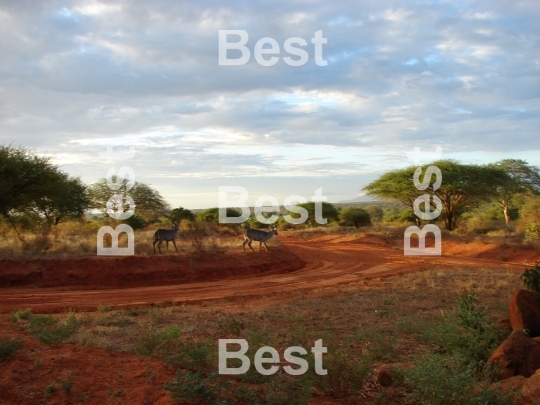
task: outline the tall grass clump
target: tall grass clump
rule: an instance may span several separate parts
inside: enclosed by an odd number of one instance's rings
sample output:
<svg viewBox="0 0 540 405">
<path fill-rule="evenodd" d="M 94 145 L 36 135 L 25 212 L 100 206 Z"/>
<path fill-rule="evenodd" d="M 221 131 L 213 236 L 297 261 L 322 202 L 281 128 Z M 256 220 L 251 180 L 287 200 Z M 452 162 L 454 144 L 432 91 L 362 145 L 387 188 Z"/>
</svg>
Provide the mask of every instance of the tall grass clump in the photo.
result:
<svg viewBox="0 0 540 405">
<path fill-rule="evenodd" d="M 528 269 L 526 268 L 525 272 L 520 276 L 526 288 L 536 292 L 540 292 L 540 262 L 537 262 L 534 268 Z"/>
</svg>

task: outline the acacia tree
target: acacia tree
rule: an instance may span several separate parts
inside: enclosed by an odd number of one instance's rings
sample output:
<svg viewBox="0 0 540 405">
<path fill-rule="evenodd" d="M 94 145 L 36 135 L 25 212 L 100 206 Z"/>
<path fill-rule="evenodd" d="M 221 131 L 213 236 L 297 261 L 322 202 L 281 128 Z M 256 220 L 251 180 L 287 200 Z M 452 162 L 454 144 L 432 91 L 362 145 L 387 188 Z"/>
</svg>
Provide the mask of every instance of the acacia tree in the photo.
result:
<svg viewBox="0 0 540 405">
<path fill-rule="evenodd" d="M 181 207 L 173 209 L 170 213 L 169 212 L 168 218 L 175 224 L 179 227 L 182 220 L 188 220 L 193 221 L 195 218 L 194 214 L 189 210 L 182 207 Z"/>
<path fill-rule="evenodd" d="M 364 187 L 367 194 L 383 198 L 397 200 L 407 205 L 414 211 L 414 200 L 424 194 L 430 194 L 438 197 L 442 205 L 442 214 L 445 224 L 445 228 L 450 231 L 455 229 L 458 217 L 467 210 L 477 206 L 483 202 L 488 201 L 496 195 L 498 189 L 508 182 L 508 176 L 505 171 L 497 167 L 462 164 L 454 160 L 440 160 L 421 166 L 423 174 L 430 165 L 439 168 L 442 174 L 442 182 L 438 189 L 434 191 L 433 182 L 424 190 L 418 190 L 415 186 L 413 180 L 414 173 L 417 167 L 413 166 L 384 174 L 381 178 Z M 430 199 L 431 206 L 435 208 L 434 200 Z"/>
<path fill-rule="evenodd" d="M 339 214 L 335 206 L 330 203 L 324 202 L 319 202 L 316 204 L 321 204 L 322 218 L 329 220 L 337 221 L 339 217 Z M 307 210 L 308 215 L 308 219 L 312 226 L 316 226 L 317 223 L 316 218 L 316 208 L 315 202 L 308 202 L 306 203 L 298 204 L 298 207 L 301 207 Z M 299 218 L 300 214 L 292 212 L 289 214 L 294 218 Z"/>
<path fill-rule="evenodd" d="M 536 194 L 540 194 L 540 173 L 538 168 L 530 165 L 526 161 L 517 159 L 505 159 L 488 166 L 498 168 L 505 171 L 508 175 L 507 181 L 498 187 L 496 195 L 496 200 L 503 211 L 505 219 L 506 225 L 509 225 L 510 219 L 509 210 L 513 200 L 517 195 L 529 193 Z"/>
<path fill-rule="evenodd" d="M 421 222 L 420 218 L 414 214 L 414 210 L 413 205 L 416 198 L 425 193 L 415 188 L 413 182 L 413 177 L 416 167 L 409 167 L 405 169 L 391 171 L 384 174 L 377 180 L 369 184 L 362 189 L 367 192 L 367 195 L 375 196 L 382 199 L 399 201 L 410 208 L 415 217 L 416 224 L 420 226 Z"/>
<path fill-rule="evenodd" d="M 66 218 L 81 218 L 89 205 L 89 200 L 85 194 L 86 186 L 77 178 L 70 177 L 56 166 L 51 163 L 50 158 L 39 156 L 24 148 L 16 148 L 9 146 L 0 146 L 0 215 L 7 219 L 20 236 L 12 220 L 13 216 L 18 215 L 30 216 L 36 221 L 50 225 L 55 225 Z"/>
<path fill-rule="evenodd" d="M 168 209 L 168 204 L 157 190 L 144 183 L 136 182 L 128 191 L 128 180 L 124 179 L 117 190 L 113 190 L 108 186 L 107 179 L 102 178 L 88 188 L 88 192 L 91 202 L 91 208 L 99 210 L 107 217 L 109 216 L 107 212 L 106 204 L 115 194 L 124 197 L 128 194 L 133 200 L 137 215 L 148 221 L 153 222 L 161 216 L 165 215 Z M 123 200 L 121 211 L 125 212 L 129 211 L 131 207 L 128 201 Z M 113 200 L 112 209 L 117 213 L 120 209 L 118 200 Z M 112 183 L 117 183 L 117 176 L 111 176 Z"/>
<path fill-rule="evenodd" d="M 357 207 L 347 207 L 339 212 L 339 216 L 344 225 L 351 225 L 357 228 L 364 226 L 371 225 L 371 218 L 369 213 L 365 210 L 361 208 Z"/>
<path fill-rule="evenodd" d="M 209 208 L 199 213 L 196 218 L 198 220 L 196 221 L 208 223 L 219 224 L 219 210 L 218 206 L 213 208 Z M 237 210 L 233 208 L 226 208 L 226 216 L 229 218 L 236 217 L 240 217 L 241 213 Z M 229 225 L 237 225 L 232 223 Z M 224 223 L 220 225 L 225 225 Z"/>
<path fill-rule="evenodd" d="M 49 184 L 50 194 L 38 199 L 31 204 L 26 211 L 30 215 L 37 219 L 43 218 L 48 225 L 56 225 L 69 219 L 82 218 L 90 204 L 90 200 L 86 192 L 87 186 L 78 178 L 71 178 L 62 172 L 59 181 Z"/>
</svg>

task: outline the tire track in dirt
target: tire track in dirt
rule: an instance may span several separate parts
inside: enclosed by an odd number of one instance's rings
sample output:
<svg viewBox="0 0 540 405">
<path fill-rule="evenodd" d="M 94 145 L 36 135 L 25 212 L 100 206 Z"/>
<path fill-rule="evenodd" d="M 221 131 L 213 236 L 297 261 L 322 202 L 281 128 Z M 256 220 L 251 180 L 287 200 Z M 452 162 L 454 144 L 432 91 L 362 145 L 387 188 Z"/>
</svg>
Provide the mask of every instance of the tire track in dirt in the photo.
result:
<svg viewBox="0 0 540 405">
<path fill-rule="evenodd" d="M 66 287 L 60 288 L 10 288 L 0 289 L 0 305 L 3 310 L 11 311 L 18 308 L 32 308 L 36 313 L 60 312 L 70 308 L 77 310 L 94 311 L 101 302 L 124 308 L 163 302 L 186 303 L 217 299 L 260 296 L 305 289 L 318 289 L 345 283 L 353 283 L 363 279 L 376 278 L 434 268 L 450 270 L 456 268 L 490 269 L 503 267 L 510 270 L 523 271 L 523 265 L 492 260 L 451 256 L 404 256 L 401 250 L 389 247 L 349 242 L 315 242 L 303 240 L 285 239 L 284 244 L 307 263 L 305 267 L 295 272 L 224 279 L 219 281 L 195 282 L 184 284 L 97 290 L 84 290 L 66 291 Z M 238 255 L 257 254 L 239 252 Z"/>
</svg>

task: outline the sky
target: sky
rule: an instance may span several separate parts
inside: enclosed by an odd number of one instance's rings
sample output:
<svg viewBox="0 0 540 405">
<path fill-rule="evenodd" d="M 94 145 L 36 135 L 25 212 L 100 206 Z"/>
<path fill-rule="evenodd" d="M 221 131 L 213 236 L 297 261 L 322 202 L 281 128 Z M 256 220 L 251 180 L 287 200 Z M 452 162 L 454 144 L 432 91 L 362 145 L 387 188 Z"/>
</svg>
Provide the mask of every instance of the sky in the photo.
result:
<svg viewBox="0 0 540 405">
<path fill-rule="evenodd" d="M 64 171 L 89 183 L 105 177 L 110 167 L 130 166 L 138 180 L 156 188 L 172 207 L 205 208 L 218 206 L 218 186 L 242 186 L 248 191 L 250 204 L 263 195 L 273 195 L 281 204 L 288 195 L 299 195 L 309 200 L 320 187 L 330 203 L 351 200 L 362 196 L 361 188 L 385 172 L 414 164 L 409 155 L 416 148 L 430 152 L 442 147 L 442 157 L 479 165 L 513 157 L 540 166 L 540 1 L 327 1 L 323 0 L 283 1 L 55 1 L 1 0 L 0 5 L 0 143 L 30 148 L 36 153 L 51 157 Z M 219 30 L 244 30 L 251 58 L 243 65 L 219 65 Z M 307 52 L 307 61 L 299 66 L 288 65 L 285 56 L 297 61 L 299 57 L 285 50 L 288 38 L 303 38 L 306 46 L 293 45 Z M 280 53 L 260 55 L 265 60 L 278 56 L 277 63 L 264 67 L 254 55 L 266 37 L 276 41 Z M 109 162 L 100 156 L 109 146 L 118 151 L 136 150 L 133 159 Z M 320 45 L 319 61 L 312 40 L 319 30 L 326 43 Z M 230 61 L 242 57 L 240 50 L 229 50 L 226 54 Z M 227 35 L 230 44 L 240 41 L 240 35 Z"/>
</svg>

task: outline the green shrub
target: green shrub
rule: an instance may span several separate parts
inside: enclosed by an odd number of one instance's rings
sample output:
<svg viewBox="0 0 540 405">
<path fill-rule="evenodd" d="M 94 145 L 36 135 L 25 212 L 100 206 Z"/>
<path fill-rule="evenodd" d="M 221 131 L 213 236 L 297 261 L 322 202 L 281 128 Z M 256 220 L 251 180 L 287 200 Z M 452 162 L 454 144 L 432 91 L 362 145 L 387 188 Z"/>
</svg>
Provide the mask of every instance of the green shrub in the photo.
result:
<svg viewBox="0 0 540 405">
<path fill-rule="evenodd" d="M 411 403 L 418 403 L 424 405 L 482 405 L 486 404 L 493 405 L 508 405 L 513 403 L 511 395 L 488 389 L 488 382 L 480 385 L 475 378 L 477 373 L 473 364 L 464 361 L 463 357 L 435 354 L 428 354 L 420 359 L 414 367 L 404 371 L 404 381 L 411 391 L 407 394 Z"/>
<path fill-rule="evenodd" d="M 525 286 L 528 289 L 536 292 L 540 292 L 540 262 L 537 262 L 534 268 L 528 269 L 526 268 L 525 272 L 519 277 L 522 279 Z"/>
<path fill-rule="evenodd" d="M 183 369 L 187 369 L 200 372 L 211 372 L 217 368 L 218 348 L 213 342 L 206 342 L 196 342 L 191 344 L 185 343 L 177 346 L 174 351 L 165 356 L 165 361 L 178 366 Z"/>
<path fill-rule="evenodd" d="M 310 397 L 311 397 L 311 388 L 313 383 L 309 374 L 307 374 L 293 378 L 278 373 L 270 377 L 269 381 L 264 384 L 264 390 L 262 390 L 262 402 L 258 402 L 263 404 L 272 405 L 290 404 L 291 405 L 307 405 Z M 244 402 L 251 404 L 252 402 Z M 257 402 L 253 402 L 255 405 Z"/>
<path fill-rule="evenodd" d="M 15 323 L 19 321 L 18 320 L 22 319 L 27 320 L 32 316 L 32 310 L 30 309 L 20 309 L 12 312 L 9 317 L 11 321 Z"/>
<path fill-rule="evenodd" d="M 133 215 L 126 220 L 125 219 L 125 223 L 130 226 L 135 230 L 138 230 L 143 229 L 148 225 L 147 221 L 143 218 L 137 215 Z"/>
<path fill-rule="evenodd" d="M 188 372 L 183 374 L 179 369 L 175 378 L 165 384 L 165 389 L 169 391 L 174 402 L 195 402 L 206 405 L 223 404 L 233 404 L 235 403 L 227 398 L 227 392 L 230 387 L 230 383 L 225 380 L 220 380 L 219 382 L 211 381 L 211 379 L 204 378 L 203 374 L 196 372 Z"/>
<path fill-rule="evenodd" d="M 97 306 L 97 312 L 100 313 L 106 313 L 110 312 L 112 308 L 111 304 L 107 304 L 101 303 Z"/>
<path fill-rule="evenodd" d="M 228 336 L 223 337 L 238 337 L 242 331 L 245 327 L 245 324 L 241 321 L 233 317 L 228 317 L 219 321 L 218 326 L 219 331 Z"/>
<path fill-rule="evenodd" d="M 67 380 L 61 380 L 60 382 L 63 390 L 66 395 L 69 395 L 71 391 L 73 386 L 73 382 L 72 373 L 68 371 Z"/>
<path fill-rule="evenodd" d="M 168 352 L 172 352 L 175 347 L 175 343 L 179 338 L 181 334 L 181 328 L 177 326 L 168 326 L 158 331 L 153 331 L 149 325 L 142 328 L 139 340 L 139 343 L 135 350 L 138 354 L 145 355 L 151 355 L 161 353 L 167 354 Z"/>
<path fill-rule="evenodd" d="M 314 386 L 328 396 L 335 398 L 341 398 L 351 396 L 358 396 L 362 390 L 364 385 L 368 380 L 369 375 L 373 368 L 373 364 L 370 356 L 364 356 L 359 359 L 354 359 L 346 352 L 339 350 L 329 350 L 329 354 L 324 356 L 324 360 L 323 365 L 328 371 L 326 375 L 313 375 Z M 314 366 L 310 363 L 309 372 L 314 374 Z"/>
<path fill-rule="evenodd" d="M 537 222 L 533 222 L 526 225 L 524 235 L 524 241 L 525 243 L 533 245 L 537 243 L 540 239 L 540 224 L 536 223 Z"/>
<path fill-rule="evenodd" d="M 477 296 L 470 294 L 466 294 L 459 297 L 456 307 L 453 311 L 432 319 L 423 319 L 416 317 L 411 317 L 408 322 L 398 322 L 398 328 L 420 335 L 421 339 L 428 343 L 434 344 L 440 347 L 439 351 L 445 354 L 457 356 L 473 364 L 476 368 L 483 367 L 491 353 L 506 336 L 500 335 L 501 331 L 490 322 L 486 307 L 477 309 Z"/>
<path fill-rule="evenodd" d="M 339 217 L 341 221 L 339 225 L 348 226 L 353 226 L 356 228 L 363 226 L 371 225 L 371 218 L 369 213 L 365 210 L 361 208 L 357 207 L 348 207 L 343 209 L 339 213 Z"/>
<path fill-rule="evenodd" d="M 45 316 L 39 315 L 32 315 L 26 328 L 28 332 L 29 332 L 42 342 L 47 344 L 58 343 L 67 339 L 73 335 L 77 330 L 79 326 L 79 323 L 76 319 L 74 313 L 70 313 L 66 320 L 61 321 L 58 319 L 54 318 L 50 315 Z"/>
<path fill-rule="evenodd" d="M 226 405 L 230 404 L 269 405 L 280 405 L 284 404 L 299 405 L 306 405 L 311 395 L 311 381 L 307 378 L 290 378 L 280 374 L 264 377 L 264 384 L 254 385 L 234 385 L 228 380 L 213 374 L 207 376 L 198 372 L 189 372 L 183 373 L 179 370 L 175 378 L 165 384 L 165 389 L 169 391 L 174 401 L 183 402 L 194 402 L 205 405 L 213 405 L 217 404 Z"/>
<path fill-rule="evenodd" d="M 21 340 L 5 339 L 0 339 L 0 360 L 6 359 L 14 355 L 17 351 L 21 350 L 24 345 Z"/>
</svg>

